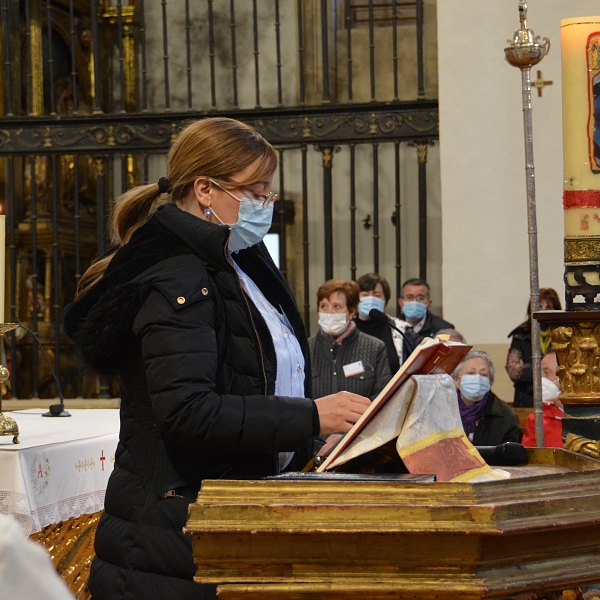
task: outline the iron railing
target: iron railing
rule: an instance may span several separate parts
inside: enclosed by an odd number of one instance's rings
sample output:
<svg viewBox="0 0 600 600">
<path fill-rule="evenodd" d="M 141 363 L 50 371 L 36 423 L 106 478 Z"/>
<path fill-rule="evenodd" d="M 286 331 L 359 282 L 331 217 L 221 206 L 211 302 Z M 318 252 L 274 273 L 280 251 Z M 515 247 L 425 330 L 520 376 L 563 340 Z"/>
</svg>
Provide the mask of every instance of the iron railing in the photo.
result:
<svg viewBox="0 0 600 600">
<path fill-rule="evenodd" d="M 233 117 L 253 126 L 278 149 L 280 165 L 274 181 L 281 199 L 276 208 L 274 228 L 279 234 L 279 262 L 300 303 L 310 331 L 311 299 L 321 281 L 332 277 L 357 278 L 368 254 L 369 271 L 392 267 L 397 293 L 403 277 L 402 252 L 407 233 L 402 216 L 406 206 L 418 213 L 418 275 L 427 277 L 427 149 L 439 137 L 435 79 L 425 69 L 426 2 L 334 0 L 262 1 L 209 0 L 205 2 L 124 0 L 1 0 L 3 97 L 0 124 L 0 160 L 4 161 L 3 207 L 8 217 L 9 276 L 7 283 L 9 319 L 29 325 L 52 355 L 67 396 L 117 395 L 109 381 L 99 387 L 78 368 L 71 345 L 61 332 L 61 315 L 84 269 L 110 245 L 109 219 L 114 198 L 133 185 L 158 179 L 164 172 L 164 155 L 180 127 L 190 119 L 216 115 Z M 56 392 L 31 340 L 8 335 L 13 397 L 52 396 Z M 401 171 L 417 159 L 416 197 L 407 197 Z M 414 36 L 414 45 L 408 54 L 402 40 Z M 354 18 L 358 9 L 369 15 L 362 23 Z M 416 146 L 412 159 L 406 158 L 409 145 Z"/>
</svg>

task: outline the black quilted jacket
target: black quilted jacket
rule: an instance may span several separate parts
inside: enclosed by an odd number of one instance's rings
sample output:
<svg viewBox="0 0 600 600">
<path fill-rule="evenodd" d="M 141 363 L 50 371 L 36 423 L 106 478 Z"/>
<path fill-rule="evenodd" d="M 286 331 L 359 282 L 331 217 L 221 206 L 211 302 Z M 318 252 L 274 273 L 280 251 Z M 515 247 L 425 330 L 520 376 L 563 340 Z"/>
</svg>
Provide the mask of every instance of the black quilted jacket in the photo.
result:
<svg viewBox="0 0 600 600">
<path fill-rule="evenodd" d="M 173 205 L 165 205 L 115 254 L 103 278 L 76 302 L 65 309 L 64 330 L 78 345 L 83 361 L 99 374 L 117 374 L 121 388 L 121 428 L 114 469 L 106 491 L 105 511 L 97 531 L 90 587 L 94 599 L 176 598 L 180 600 L 215 597 L 214 587 L 196 585 L 192 580 L 195 573 L 190 538 L 182 534 L 189 503 L 194 500 L 203 478 L 253 479 L 276 473 L 278 451 L 308 452 L 312 436 L 318 434 L 319 424 L 314 402 L 307 398 L 274 397 L 276 359 L 272 341 L 262 317 L 242 293 L 238 278 L 225 253 L 230 229 L 207 223 Z M 299 340 L 308 366 L 308 346 L 304 327 L 289 288 L 262 244 L 236 254 L 237 263 L 255 282 L 270 302 L 285 312 Z M 310 386 L 310 371 L 306 371 L 306 385 Z"/>
</svg>

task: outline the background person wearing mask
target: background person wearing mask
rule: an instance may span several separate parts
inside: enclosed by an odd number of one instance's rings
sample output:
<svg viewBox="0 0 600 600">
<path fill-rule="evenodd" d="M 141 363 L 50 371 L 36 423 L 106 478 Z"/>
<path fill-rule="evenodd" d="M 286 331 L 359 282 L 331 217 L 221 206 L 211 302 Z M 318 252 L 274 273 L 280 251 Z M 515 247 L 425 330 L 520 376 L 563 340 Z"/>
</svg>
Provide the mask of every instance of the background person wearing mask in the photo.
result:
<svg viewBox="0 0 600 600">
<path fill-rule="evenodd" d="M 556 352 L 549 351 L 543 358 L 541 362 L 542 388 L 543 413 L 544 447 L 562 448 L 562 419 L 564 414 L 563 405 L 559 398 L 561 391 L 559 377 L 555 374 L 558 366 Z M 536 447 L 534 415 L 530 414 L 527 419 L 522 442 L 523 446 Z"/>
<path fill-rule="evenodd" d="M 356 282 L 360 288 L 358 310 L 355 320 L 356 327 L 362 332 L 377 338 L 385 343 L 391 375 L 395 374 L 407 355 L 404 351 L 403 346 L 404 341 L 400 333 L 391 328 L 388 324 L 370 319 L 369 314 L 373 308 L 384 312 L 391 295 L 389 284 L 386 279 L 376 273 L 367 273 L 358 278 Z M 404 332 L 408 326 L 407 322 L 394 317 L 390 317 L 396 326 Z"/>
<path fill-rule="evenodd" d="M 465 433 L 475 446 L 497 445 L 506 442 L 519 442 L 520 436 L 518 417 L 512 408 L 496 396 L 491 390 L 491 386 L 494 380 L 494 366 L 486 352 L 479 350 L 471 350 L 465 357 L 452 374 L 457 389 L 459 409 L 463 426 Z"/>
<path fill-rule="evenodd" d="M 512 338 L 505 367 L 508 374 L 514 385 L 514 395 L 513 406 L 517 408 L 533 406 L 532 352 L 531 331 L 531 303 L 529 302 L 527 309 L 527 319 L 513 330 L 508 337 Z M 540 310 L 562 310 L 559 296 L 553 288 L 541 288 L 540 293 Z M 544 356 L 550 346 L 550 334 L 551 328 L 549 324 L 540 324 L 540 345 L 541 355 Z"/>
<path fill-rule="evenodd" d="M 312 375 L 312 392 L 315 399 L 340 391 L 347 391 L 374 399 L 389 381 L 391 377 L 385 345 L 382 341 L 359 331 L 353 319 L 357 311 L 359 299 L 359 287 L 354 281 L 328 280 L 317 291 L 320 331 L 315 336 L 309 339 Z"/>
<path fill-rule="evenodd" d="M 430 289 L 428 283 L 421 279 L 413 278 L 404 282 L 398 302 L 404 317 L 416 335 L 411 338 L 411 342 L 414 338 L 417 344 L 426 337 L 434 337 L 441 329 L 454 329 L 454 325 L 435 315 L 429 311 L 432 301 L 430 298 Z"/>
</svg>

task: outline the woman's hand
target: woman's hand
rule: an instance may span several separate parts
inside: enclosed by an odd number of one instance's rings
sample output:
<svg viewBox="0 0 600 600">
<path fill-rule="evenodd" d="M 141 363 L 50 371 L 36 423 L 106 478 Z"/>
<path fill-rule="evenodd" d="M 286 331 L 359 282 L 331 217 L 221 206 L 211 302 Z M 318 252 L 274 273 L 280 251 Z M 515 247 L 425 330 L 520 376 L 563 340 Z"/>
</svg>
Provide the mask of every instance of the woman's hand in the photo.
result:
<svg viewBox="0 0 600 600">
<path fill-rule="evenodd" d="M 348 432 L 354 424 L 371 404 L 369 399 L 353 393 L 343 391 L 315 400 L 320 420 L 320 434 L 328 434 L 338 432 Z"/>
</svg>

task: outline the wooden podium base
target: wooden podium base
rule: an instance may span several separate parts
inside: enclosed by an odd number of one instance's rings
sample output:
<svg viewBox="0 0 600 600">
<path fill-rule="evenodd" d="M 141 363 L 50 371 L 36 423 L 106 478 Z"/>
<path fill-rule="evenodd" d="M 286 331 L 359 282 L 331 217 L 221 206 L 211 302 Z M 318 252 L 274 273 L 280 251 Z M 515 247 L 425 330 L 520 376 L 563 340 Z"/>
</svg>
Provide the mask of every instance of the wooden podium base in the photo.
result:
<svg viewBox="0 0 600 600">
<path fill-rule="evenodd" d="M 198 582 L 218 584 L 219 597 L 226 600 L 417 599 L 469 599 L 530 597 L 537 594 L 574 588 L 600 580 L 600 462 L 561 449 L 528 449 L 529 466 L 507 468 L 514 476 L 508 480 L 476 484 L 458 483 L 338 482 L 322 481 L 204 481 L 197 502 L 191 506 L 186 530 L 193 535 Z"/>
</svg>

